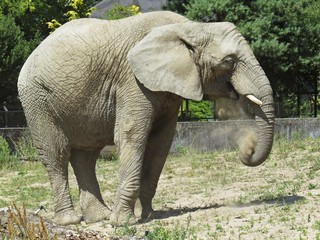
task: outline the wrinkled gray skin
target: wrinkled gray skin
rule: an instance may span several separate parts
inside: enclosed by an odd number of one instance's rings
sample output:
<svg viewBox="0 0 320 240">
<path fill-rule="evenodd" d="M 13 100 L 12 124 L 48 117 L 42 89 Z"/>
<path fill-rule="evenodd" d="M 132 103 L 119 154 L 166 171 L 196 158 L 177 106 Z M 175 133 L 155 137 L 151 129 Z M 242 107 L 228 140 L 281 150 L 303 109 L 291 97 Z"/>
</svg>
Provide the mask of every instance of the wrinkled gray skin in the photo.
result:
<svg viewBox="0 0 320 240">
<path fill-rule="evenodd" d="M 254 103 L 249 101 L 255 111 L 258 128 L 258 143 L 255 149 L 248 149 L 240 154 L 243 163 L 249 166 L 259 165 L 266 159 L 272 147 L 274 114 L 272 91 L 268 80 L 245 40 L 231 23 L 198 23 L 192 22 L 181 16 L 170 12 L 153 12 L 117 21 L 110 21 L 94 19 L 82 19 L 73 21 L 62 26 L 40 44 L 27 60 L 21 72 L 18 83 L 18 89 L 35 145 L 48 172 L 54 196 L 55 221 L 61 225 L 75 224 L 81 221 L 82 215 L 74 211 L 69 192 L 68 179 L 68 162 L 72 165 L 80 190 L 80 204 L 84 219 L 88 223 L 108 219 L 113 224 L 135 223 L 136 219 L 129 217 L 134 215 L 135 204 L 142 207 L 141 219 L 149 218 L 153 216 L 152 202 L 160 175 L 171 144 L 176 125 L 178 109 L 183 98 L 198 100 L 225 97 L 237 98 L 241 96 L 254 95 L 258 102 Z M 119 183 L 112 211 L 105 205 L 101 195 L 95 172 L 96 160 L 100 151 L 106 144 L 117 144 L 120 156 Z"/>
</svg>

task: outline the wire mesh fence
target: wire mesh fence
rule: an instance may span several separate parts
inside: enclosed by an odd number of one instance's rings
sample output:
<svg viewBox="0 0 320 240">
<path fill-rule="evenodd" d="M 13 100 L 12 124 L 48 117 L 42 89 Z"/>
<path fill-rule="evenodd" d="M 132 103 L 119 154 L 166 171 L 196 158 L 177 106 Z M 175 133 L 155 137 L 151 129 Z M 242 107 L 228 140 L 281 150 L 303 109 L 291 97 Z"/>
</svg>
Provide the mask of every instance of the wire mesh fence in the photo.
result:
<svg viewBox="0 0 320 240">
<path fill-rule="evenodd" d="M 3 105 L 0 110 L 0 128 L 14 128 L 25 127 L 27 126 L 25 116 L 22 108 L 20 107 L 22 106 L 13 106 Z"/>
<path fill-rule="evenodd" d="M 297 95 L 287 96 L 285 98 L 275 96 L 275 113 L 277 118 L 312 117 L 317 118 L 320 111 L 320 96 L 318 94 L 310 95 L 302 94 L 297 97 Z M 220 105 L 215 102 L 208 111 L 212 114 L 206 114 L 205 116 L 193 114 L 194 109 L 188 105 L 189 100 L 184 100 L 184 104 L 182 104 L 179 114 L 178 119 L 179 122 L 197 121 L 204 121 L 227 120 L 221 117 L 221 112 L 225 113 L 225 114 L 231 111 L 236 116 L 231 117 L 227 114 L 229 119 L 241 119 L 254 118 L 250 114 L 246 113 L 244 118 L 242 109 L 246 109 L 236 104 L 240 101 L 234 101 L 233 103 L 225 102 L 228 106 Z M 22 128 L 27 127 L 26 119 L 22 107 L 19 105 L 4 105 L 0 105 L 0 128 Z"/>
</svg>

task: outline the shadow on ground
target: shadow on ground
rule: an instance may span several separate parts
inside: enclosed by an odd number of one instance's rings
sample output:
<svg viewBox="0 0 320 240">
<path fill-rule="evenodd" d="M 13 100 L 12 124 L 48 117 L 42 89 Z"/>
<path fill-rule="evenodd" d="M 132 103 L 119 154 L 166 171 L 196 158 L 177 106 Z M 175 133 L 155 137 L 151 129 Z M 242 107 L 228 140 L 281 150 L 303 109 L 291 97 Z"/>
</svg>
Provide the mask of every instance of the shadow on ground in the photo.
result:
<svg viewBox="0 0 320 240">
<path fill-rule="evenodd" d="M 296 195 L 291 195 L 293 196 L 288 196 L 280 197 L 272 199 L 265 199 L 257 200 L 247 203 L 242 203 L 231 205 L 231 207 L 237 207 L 241 208 L 254 206 L 265 205 L 275 205 L 280 206 L 293 204 L 299 201 L 305 200 L 305 197 Z"/>
<path fill-rule="evenodd" d="M 204 206 L 194 207 L 187 207 L 176 209 L 172 209 L 157 211 L 155 211 L 155 219 L 164 219 L 166 218 L 180 216 L 189 213 L 195 212 L 200 210 L 217 209 L 221 207 L 239 208 L 243 208 L 262 205 L 273 205 L 280 206 L 293 204 L 299 201 L 301 201 L 305 199 L 306 198 L 301 196 L 295 195 L 291 195 L 293 196 L 277 197 L 279 198 L 270 199 L 264 200 L 266 199 L 257 200 L 247 203 L 238 203 L 222 205 L 216 204 L 212 204 Z"/>
</svg>

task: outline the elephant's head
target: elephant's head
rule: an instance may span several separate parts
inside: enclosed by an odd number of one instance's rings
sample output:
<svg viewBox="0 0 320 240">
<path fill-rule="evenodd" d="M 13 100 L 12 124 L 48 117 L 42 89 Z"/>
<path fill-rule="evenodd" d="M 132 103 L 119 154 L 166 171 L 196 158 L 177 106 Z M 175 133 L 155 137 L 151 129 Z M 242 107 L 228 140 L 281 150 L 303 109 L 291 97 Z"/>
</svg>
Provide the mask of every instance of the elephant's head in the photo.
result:
<svg viewBox="0 0 320 240">
<path fill-rule="evenodd" d="M 251 105 L 256 115 L 256 121 L 258 128 L 258 143 L 252 151 L 244 151 L 241 155 L 242 162 L 249 166 L 256 166 L 264 162 L 271 150 L 273 142 L 274 110 L 273 93 L 268 79 L 260 66 L 248 44 L 232 23 L 194 23 L 190 22 L 162 26 L 155 28 L 129 51 L 128 60 L 136 77 L 144 86 L 153 91 L 165 91 L 174 93 L 188 99 L 198 100 L 225 97 L 237 98 L 241 95 L 245 97 Z"/>
</svg>

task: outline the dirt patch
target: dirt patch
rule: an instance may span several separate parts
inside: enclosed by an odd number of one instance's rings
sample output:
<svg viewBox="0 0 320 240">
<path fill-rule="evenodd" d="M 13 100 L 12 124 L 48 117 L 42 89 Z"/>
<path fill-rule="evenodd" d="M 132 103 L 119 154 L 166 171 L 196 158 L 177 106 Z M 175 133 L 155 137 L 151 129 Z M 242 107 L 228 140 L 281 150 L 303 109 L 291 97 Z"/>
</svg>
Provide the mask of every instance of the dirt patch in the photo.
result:
<svg viewBox="0 0 320 240">
<path fill-rule="evenodd" d="M 246 167 L 239 162 L 237 152 L 198 153 L 188 152 L 181 155 L 173 155 L 169 157 L 159 182 L 158 190 L 154 200 L 154 207 L 156 211 L 156 219 L 146 223 L 118 228 L 114 228 L 106 221 L 93 224 L 82 223 L 76 226 L 66 227 L 58 226 L 51 222 L 52 216 L 52 199 L 41 200 L 47 203 L 47 212 L 40 212 L 45 218 L 45 223 L 51 235 L 57 234 L 61 239 L 161 239 L 215 239 L 320 239 L 320 139 L 303 139 L 290 143 L 280 140 L 276 142 L 269 158 L 263 165 L 255 168 Z M 108 204 L 112 203 L 117 180 L 118 161 L 99 161 L 97 170 L 104 199 Z M 6 228 L 6 217 L 3 211 L 0 211 L 1 224 L 0 228 L 3 234 Z M 36 225 L 39 221 L 38 217 L 31 212 L 27 214 Z M 77 192 L 77 187 L 72 175 L 71 180 L 71 191 Z M 42 185 L 33 183 L 32 187 L 41 187 Z M 79 201 L 74 197 L 75 206 Z M 11 200 L 11 195 L 3 197 Z"/>
</svg>

